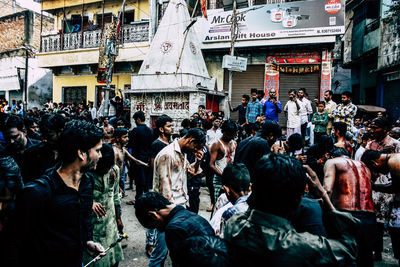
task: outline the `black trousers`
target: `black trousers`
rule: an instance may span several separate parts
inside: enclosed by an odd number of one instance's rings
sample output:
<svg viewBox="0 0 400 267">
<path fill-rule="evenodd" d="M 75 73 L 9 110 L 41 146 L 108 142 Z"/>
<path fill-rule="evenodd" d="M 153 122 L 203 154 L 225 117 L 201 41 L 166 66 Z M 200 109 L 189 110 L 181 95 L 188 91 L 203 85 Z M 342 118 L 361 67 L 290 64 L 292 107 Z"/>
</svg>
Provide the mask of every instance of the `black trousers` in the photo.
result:
<svg viewBox="0 0 400 267">
<path fill-rule="evenodd" d="M 152 186 L 152 180 L 150 177 L 150 170 L 148 167 L 135 165 L 133 166 L 133 170 L 131 173 L 133 174 L 136 186 L 136 194 L 135 198 L 136 200 L 144 193 L 148 192 L 149 190 Z"/>
<path fill-rule="evenodd" d="M 366 266 L 372 267 L 374 266 L 373 255 L 373 251 L 375 243 L 376 221 L 376 217 L 375 213 L 366 211 L 346 211 L 352 214 L 355 218 L 359 219 L 361 222 L 357 230 L 357 238 L 356 236 L 357 241 L 358 251 L 357 266 L 368 267 Z"/>
<path fill-rule="evenodd" d="M 389 229 L 390 237 L 391 235 L 392 246 L 394 254 L 394 256 L 396 259 L 400 259 L 400 228 L 396 228 L 390 227 Z"/>
<path fill-rule="evenodd" d="M 188 187 L 189 204 L 190 206 L 186 209 L 188 210 L 197 214 L 198 214 L 199 210 L 200 198 L 200 188 L 194 187 L 190 187 L 189 189 Z"/>
<path fill-rule="evenodd" d="M 306 132 L 308 123 L 307 122 L 301 125 L 301 134 L 303 138 L 303 140 L 306 136 Z"/>
<path fill-rule="evenodd" d="M 314 144 L 316 144 L 320 143 L 321 137 L 324 135 L 326 135 L 326 132 L 314 132 Z"/>
<path fill-rule="evenodd" d="M 374 252 L 379 254 L 383 252 L 383 245 L 384 227 L 384 223 L 377 222 L 376 225 L 376 239 L 374 247 Z"/>
</svg>

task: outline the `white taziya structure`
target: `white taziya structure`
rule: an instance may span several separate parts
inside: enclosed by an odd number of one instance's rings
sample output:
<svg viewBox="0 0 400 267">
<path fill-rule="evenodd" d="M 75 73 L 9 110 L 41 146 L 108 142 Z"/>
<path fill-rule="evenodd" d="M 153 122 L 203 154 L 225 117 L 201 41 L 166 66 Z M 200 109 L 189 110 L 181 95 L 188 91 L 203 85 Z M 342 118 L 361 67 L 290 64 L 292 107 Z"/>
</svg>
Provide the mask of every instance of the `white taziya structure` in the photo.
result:
<svg viewBox="0 0 400 267">
<path fill-rule="evenodd" d="M 192 26 L 195 20 L 190 18 L 186 2 L 183 0 L 171 0 L 167 8 L 151 44 L 149 51 L 144 60 L 138 73 L 133 75 L 131 81 L 131 90 L 125 91 L 131 95 L 131 107 L 132 113 L 138 110 L 145 111 L 148 122 L 152 121 L 162 114 L 169 114 L 177 125 L 184 118 L 188 118 L 190 114 L 197 111 L 198 104 L 205 104 L 206 95 L 214 95 L 218 94 L 215 88 L 216 84 L 214 78 L 210 78 L 202 53 L 200 43 Z"/>
</svg>

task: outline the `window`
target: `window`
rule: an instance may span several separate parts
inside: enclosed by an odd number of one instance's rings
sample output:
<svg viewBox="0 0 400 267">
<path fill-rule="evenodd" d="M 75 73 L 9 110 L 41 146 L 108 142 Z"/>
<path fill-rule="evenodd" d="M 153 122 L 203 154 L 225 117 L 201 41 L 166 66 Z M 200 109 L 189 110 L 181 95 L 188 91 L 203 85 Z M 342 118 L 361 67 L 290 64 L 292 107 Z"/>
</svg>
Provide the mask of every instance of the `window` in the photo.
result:
<svg viewBox="0 0 400 267">
<path fill-rule="evenodd" d="M 87 86 L 82 86 L 80 87 L 63 87 L 63 103 L 66 104 L 70 104 L 74 103 L 77 104 L 82 103 L 86 103 Z"/>
<path fill-rule="evenodd" d="M 104 16 L 104 23 L 111 23 L 112 21 L 112 13 L 105 13 Z M 102 20 L 102 16 L 103 17 L 101 13 L 96 15 L 96 19 L 97 23 L 99 26 L 101 28 L 103 24 Z"/>
<path fill-rule="evenodd" d="M 125 11 L 124 14 L 124 24 L 130 24 L 134 22 L 134 10 L 129 10 L 131 11 Z"/>
</svg>

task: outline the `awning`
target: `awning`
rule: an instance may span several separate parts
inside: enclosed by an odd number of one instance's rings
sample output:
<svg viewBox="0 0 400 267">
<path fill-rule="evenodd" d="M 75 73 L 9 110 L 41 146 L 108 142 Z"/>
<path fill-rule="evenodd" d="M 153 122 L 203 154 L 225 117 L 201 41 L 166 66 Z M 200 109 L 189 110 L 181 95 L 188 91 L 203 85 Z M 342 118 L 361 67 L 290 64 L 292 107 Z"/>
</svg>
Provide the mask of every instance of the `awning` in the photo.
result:
<svg viewBox="0 0 400 267">
<path fill-rule="evenodd" d="M 372 112 L 370 113 L 379 112 L 386 112 L 386 109 L 382 107 L 370 105 L 357 105 L 358 110 L 365 112 Z"/>
<path fill-rule="evenodd" d="M 0 91 L 21 90 L 20 85 L 17 68 L 11 68 L 9 69 L 0 71 Z"/>
</svg>

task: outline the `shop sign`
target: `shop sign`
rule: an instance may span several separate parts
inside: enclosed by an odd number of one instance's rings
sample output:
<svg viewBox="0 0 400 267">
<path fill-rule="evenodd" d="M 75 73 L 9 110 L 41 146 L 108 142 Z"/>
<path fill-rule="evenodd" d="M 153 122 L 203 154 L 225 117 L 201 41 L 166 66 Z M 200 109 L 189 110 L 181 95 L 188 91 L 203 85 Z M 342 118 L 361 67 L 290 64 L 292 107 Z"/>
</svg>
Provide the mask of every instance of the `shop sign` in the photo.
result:
<svg viewBox="0 0 400 267">
<path fill-rule="evenodd" d="M 321 57 L 320 53 L 315 51 L 311 52 L 304 52 L 300 51 L 298 52 L 275 52 L 274 54 L 270 55 L 267 56 L 267 62 L 271 63 L 280 64 L 320 64 L 321 62 Z"/>
<path fill-rule="evenodd" d="M 392 81 L 400 79 L 400 71 L 397 71 L 393 72 L 385 74 L 386 77 L 386 81 Z"/>
<path fill-rule="evenodd" d="M 345 31 L 345 17 L 344 6 L 345 0 L 331 0 L 327 2 L 322 0 L 313 0 L 309 1 L 300 1 L 276 4 L 270 4 L 255 6 L 238 10 L 237 18 L 238 28 L 237 41 L 248 40 L 258 40 L 280 38 L 291 38 L 313 36 L 342 35 Z M 200 26 L 203 31 L 203 42 L 231 42 L 231 31 L 232 11 L 224 12 L 223 8 L 213 10 L 208 10 L 208 20 L 202 19 L 203 25 Z"/>
<path fill-rule="evenodd" d="M 279 72 L 282 73 L 301 74 L 312 73 L 317 72 L 320 70 L 320 66 L 318 65 L 310 65 L 308 66 L 278 66 L 276 67 Z"/>
<path fill-rule="evenodd" d="M 320 100 L 323 100 L 325 92 L 331 90 L 331 54 L 328 50 L 324 50 L 322 56 L 323 61 L 321 65 L 321 76 L 320 95 Z"/>
<path fill-rule="evenodd" d="M 226 55 L 223 57 L 222 68 L 225 68 L 231 71 L 241 72 L 246 71 L 247 67 L 247 58 L 234 56 Z"/>
<path fill-rule="evenodd" d="M 329 0 L 325 5 L 325 11 L 329 13 L 330 14 L 335 14 L 339 12 L 342 8 L 341 2 L 338 0 Z"/>
<path fill-rule="evenodd" d="M 279 98 L 279 71 L 277 71 L 276 65 L 274 65 L 271 63 L 266 63 L 265 66 L 265 74 L 264 89 L 265 95 L 269 95 L 268 94 L 271 89 L 275 89 L 276 93 L 277 99 Z"/>
</svg>

